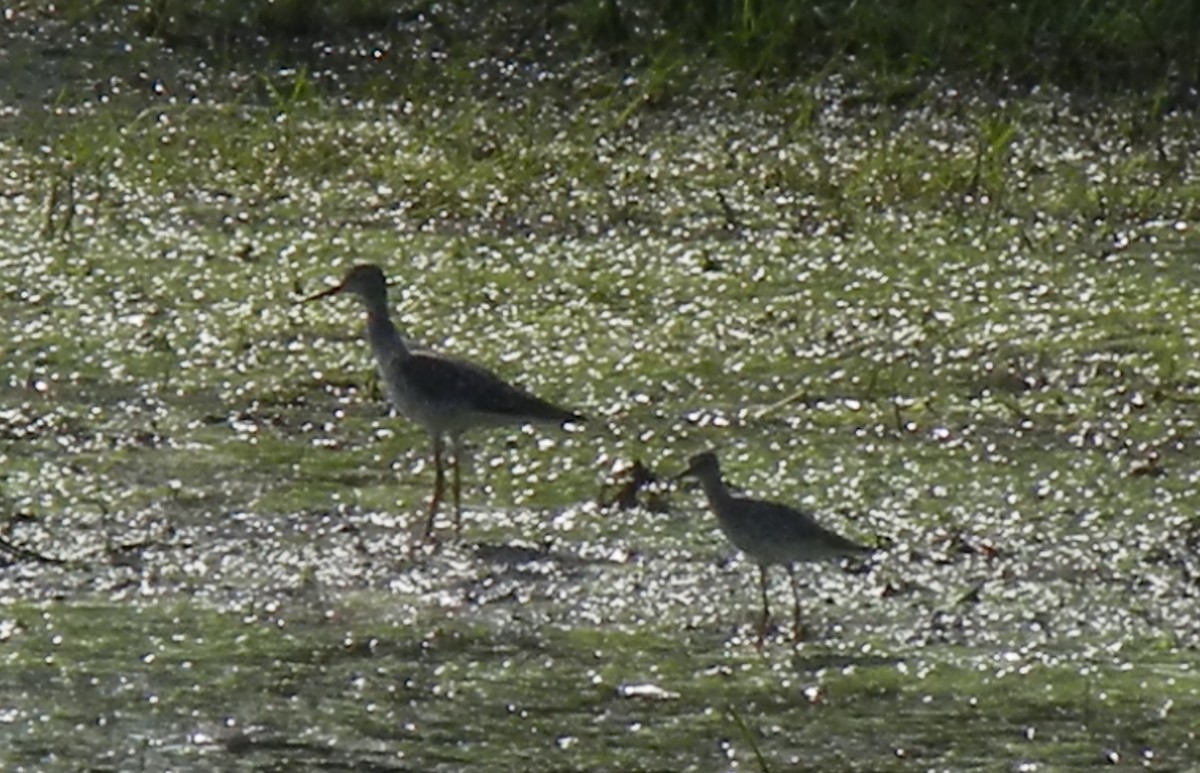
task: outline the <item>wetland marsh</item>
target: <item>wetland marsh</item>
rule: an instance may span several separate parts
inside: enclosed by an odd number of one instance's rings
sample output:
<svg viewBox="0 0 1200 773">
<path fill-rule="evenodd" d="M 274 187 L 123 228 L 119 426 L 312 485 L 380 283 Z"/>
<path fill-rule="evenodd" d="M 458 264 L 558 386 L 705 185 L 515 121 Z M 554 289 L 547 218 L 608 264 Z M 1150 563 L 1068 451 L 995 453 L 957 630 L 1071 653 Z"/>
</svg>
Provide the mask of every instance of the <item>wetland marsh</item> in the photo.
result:
<svg viewBox="0 0 1200 773">
<path fill-rule="evenodd" d="M 1200 692 L 1200 370 L 1196 322 L 1200 315 L 1200 132 L 1194 113 L 1124 92 L 1101 95 L 928 75 L 897 89 L 847 70 L 773 82 L 690 61 L 622 71 L 605 61 L 439 54 L 436 24 L 404 16 L 405 47 L 382 41 L 313 45 L 290 59 L 268 49 L 217 53 L 29 4 L 8 16 L 0 102 L 0 309 L 6 324 L 0 368 L 0 768 L 15 770 L 942 770 L 1195 769 Z M 418 543 L 433 473 L 426 434 L 386 409 L 354 303 L 296 304 L 361 261 L 384 266 L 400 331 L 426 346 L 466 356 L 590 419 L 583 429 L 474 431 L 464 474 L 464 539 L 431 551 Z M 830 528 L 884 548 L 867 566 L 806 568 L 808 639 L 793 646 L 787 624 L 755 650 L 756 570 L 723 540 L 697 489 L 653 483 L 628 510 L 606 505 L 635 459 L 665 479 L 705 448 L 717 448 L 730 479 L 755 495 L 812 508 Z"/>
</svg>

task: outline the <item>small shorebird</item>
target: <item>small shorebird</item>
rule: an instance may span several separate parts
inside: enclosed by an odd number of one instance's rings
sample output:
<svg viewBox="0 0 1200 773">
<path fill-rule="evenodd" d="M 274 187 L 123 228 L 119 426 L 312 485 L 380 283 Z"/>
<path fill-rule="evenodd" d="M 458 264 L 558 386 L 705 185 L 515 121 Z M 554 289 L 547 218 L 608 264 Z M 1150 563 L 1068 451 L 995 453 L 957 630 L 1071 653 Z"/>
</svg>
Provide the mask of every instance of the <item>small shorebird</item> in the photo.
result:
<svg viewBox="0 0 1200 773">
<path fill-rule="evenodd" d="M 435 473 L 435 485 L 429 508 L 425 537 L 433 534 L 434 520 L 446 486 L 443 459 L 446 436 L 450 437 L 453 454 L 453 492 L 455 507 L 455 535 L 461 535 L 461 489 L 460 466 L 463 433 L 473 427 L 544 422 L 562 424 L 584 421 L 582 414 L 556 406 L 506 382 L 489 370 L 472 362 L 428 351 L 411 350 L 391 322 L 387 301 L 387 282 L 383 271 L 376 265 L 365 264 L 351 267 L 340 284 L 306 298 L 307 302 L 343 293 L 358 295 L 367 310 L 367 337 L 375 356 L 379 372 L 391 402 L 406 417 L 425 428 L 432 438 Z"/>
<path fill-rule="evenodd" d="M 780 563 L 787 570 L 791 584 L 794 603 L 794 635 L 798 640 L 802 634 L 799 592 L 795 574 L 795 563 L 860 556 L 871 553 L 872 549 L 841 536 L 819 525 L 810 513 L 769 501 L 733 496 L 724 484 L 718 459 L 712 451 L 691 456 L 688 468 L 676 477 L 692 476 L 698 479 L 725 535 L 734 545 L 758 563 L 762 605 L 762 616 L 758 632 L 758 644 L 762 645 L 769 619 L 767 587 L 767 568 Z"/>
</svg>

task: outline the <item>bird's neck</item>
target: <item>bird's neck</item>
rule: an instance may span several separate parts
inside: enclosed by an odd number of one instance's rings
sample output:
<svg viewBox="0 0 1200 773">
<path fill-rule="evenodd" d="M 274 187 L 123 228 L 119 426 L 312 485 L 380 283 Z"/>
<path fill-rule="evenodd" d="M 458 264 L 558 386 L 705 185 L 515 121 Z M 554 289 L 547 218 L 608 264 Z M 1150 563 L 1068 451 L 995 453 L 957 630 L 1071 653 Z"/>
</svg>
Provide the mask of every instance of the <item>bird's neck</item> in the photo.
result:
<svg viewBox="0 0 1200 773">
<path fill-rule="evenodd" d="M 386 309 L 369 308 L 367 316 L 367 337 L 376 356 L 381 359 L 389 359 L 397 357 L 405 360 L 410 354 L 408 347 L 390 319 Z"/>
<path fill-rule="evenodd" d="M 715 507 L 726 503 L 730 501 L 732 497 L 719 474 L 717 475 L 708 475 L 701 479 L 701 486 L 709 502 Z"/>
</svg>

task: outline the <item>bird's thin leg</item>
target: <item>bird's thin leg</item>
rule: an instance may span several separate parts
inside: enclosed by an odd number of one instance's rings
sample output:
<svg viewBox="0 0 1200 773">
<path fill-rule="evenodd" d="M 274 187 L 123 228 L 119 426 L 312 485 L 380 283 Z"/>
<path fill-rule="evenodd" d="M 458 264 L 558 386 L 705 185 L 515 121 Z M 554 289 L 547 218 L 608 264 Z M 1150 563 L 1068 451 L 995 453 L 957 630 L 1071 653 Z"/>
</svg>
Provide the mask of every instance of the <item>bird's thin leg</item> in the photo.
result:
<svg viewBox="0 0 1200 773">
<path fill-rule="evenodd" d="M 794 641 L 800 641 L 804 635 L 804 629 L 802 624 L 801 605 L 798 583 L 794 564 L 788 563 L 786 567 L 789 577 L 793 598 L 794 605 L 793 612 L 793 637 Z"/>
<path fill-rule="evenodd" d="M 769 606 L 767 588 L 767 568 L 765 564 L 759 564 L 761 600 L 762 602 L 762 615 L 758 629 L 758 636 L 757 645 L 760 649 L 763 646 L 770 617 L 769 612 Z"/>
<path fill-rule="evenodd" d="M 461 435 L 456 434 L 452 436 L 453 462 L 453 493 L 455 513 L 455 533 L 456 539 L 461 538 L 462 517 L 461 512 L 461 462 L 463 454 L 463 445 Z"/>
<path fill-rule="evenodd" d="M 433 535 L 435 517 L 444 492 L 445 480 L 443 461 L 444 441 L 440 434 L 433 434 L 433 451 L 435 471 L 435 485 L 433 495 L 431 499 L 425 533 L 425 539 L 431 539 Z"/>
</svg>

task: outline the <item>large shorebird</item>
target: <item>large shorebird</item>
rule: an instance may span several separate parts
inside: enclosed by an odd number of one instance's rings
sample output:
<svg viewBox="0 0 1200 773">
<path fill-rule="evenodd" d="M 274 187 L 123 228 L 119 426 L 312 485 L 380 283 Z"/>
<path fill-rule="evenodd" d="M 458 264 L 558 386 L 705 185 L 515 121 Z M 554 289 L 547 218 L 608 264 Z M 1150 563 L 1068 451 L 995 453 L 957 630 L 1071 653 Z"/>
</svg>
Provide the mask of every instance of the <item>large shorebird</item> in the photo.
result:
<svg viewBox="0 0 1200 773">
<path fill-rule="evenodd" d="M 584 421 L 582 414 L 554 405 L 508 383 L 486 368 L 469 361 L 433 352 L 410 349 L 391 321 L 387 300 L 387 280 L 379 266 L 367 264 L 351 267 L 340 284 L 307 298 L 306 302 L 344 293 L 357 295 L 365 306 L 367 314 L 367 337 L 375 356 L 379 372 L 390 400 L 400 413 L 426 429 L 432 438 L 436 485 L 429 506 L 426 537 L 432 536 L 436 516 L 445 488 L 444 456 L 446 436 L 451 439 L 456 536 L 461 534 L 461 488 L 460 465 L 463 432 L 476 427 L 500 425 L 518 425 L 540 422 L 562 424 Z"/>
<path fill-rule="evenodd" d="M 864 556 L 873 550 L 820 526 L 811 514 L 779 503 L 733 496 L 724 484 L 718 459 L 713 452 L 704 452 L 690 458 L 688 468 L 677 477 L 691 476 L 698 479 L 725 535 L 735 546 L 757 562 L 759 569 L 762 609 L 762 616 L 758 630 L 759 644 L 764 640 L 769 619 L 767 567 L 777 564 L 783 565 L 788 572 L 794 600 L 794 635 L 799 639 L 802 633 L 800 596 L 795 574 L 795 563 Z"/>
</svg>

